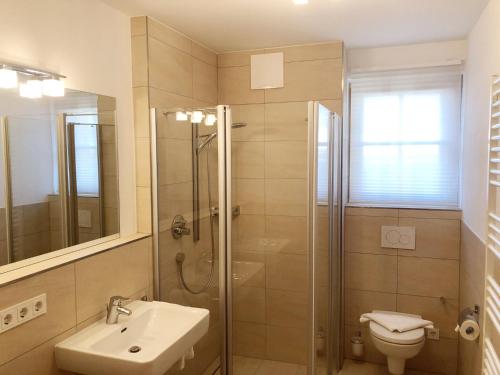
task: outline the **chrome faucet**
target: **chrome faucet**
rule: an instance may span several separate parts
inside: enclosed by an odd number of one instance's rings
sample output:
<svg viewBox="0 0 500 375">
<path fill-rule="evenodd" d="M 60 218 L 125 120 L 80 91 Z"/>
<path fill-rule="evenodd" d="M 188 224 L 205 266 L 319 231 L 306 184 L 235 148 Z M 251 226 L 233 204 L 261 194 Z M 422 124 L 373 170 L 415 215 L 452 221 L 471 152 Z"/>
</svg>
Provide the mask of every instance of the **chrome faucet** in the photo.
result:
<svg viewBox="0 0 500 375">
<path fill-rule="evenodd" d="M 131 310 L 122 306 L 123 302 L 130 299 L 124 297 L 118 296 L 112 296 L 107 307 L 107 313 L 106 324 L 117 324 L 119 315 L 125 315 L 129 316 L 133 313 Z"/>
</svg>

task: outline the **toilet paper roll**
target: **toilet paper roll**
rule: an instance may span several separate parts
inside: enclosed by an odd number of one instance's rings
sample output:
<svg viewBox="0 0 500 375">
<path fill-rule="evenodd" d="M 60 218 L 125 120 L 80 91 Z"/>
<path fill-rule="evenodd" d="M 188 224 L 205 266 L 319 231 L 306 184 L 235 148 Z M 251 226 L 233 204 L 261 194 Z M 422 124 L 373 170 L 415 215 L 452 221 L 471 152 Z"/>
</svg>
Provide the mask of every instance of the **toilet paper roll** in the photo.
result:
<svg viewBox="0 0 500 375">
<path fill-rule="evenodd" d="M 459 332 L 460 334 L 465 340 L 472 341 L 476 340 L 479 336 L 480 334 L 480 328 L 478 323 L 474 320 L 470 319 L 467 319 L 463 321 L 461 325 L 456 327 L 455 331 Z"/>
</svg>

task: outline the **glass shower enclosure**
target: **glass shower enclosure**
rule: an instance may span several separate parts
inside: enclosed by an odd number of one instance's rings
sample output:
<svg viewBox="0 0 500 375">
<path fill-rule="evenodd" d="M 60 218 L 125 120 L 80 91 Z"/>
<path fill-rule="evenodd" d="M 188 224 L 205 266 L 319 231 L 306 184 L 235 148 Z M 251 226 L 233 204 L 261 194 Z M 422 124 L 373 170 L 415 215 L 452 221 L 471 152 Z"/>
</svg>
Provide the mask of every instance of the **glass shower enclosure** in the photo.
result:
<svg viewBox="0 0 500 375">
<path fill-rule="evenodd" d="M 342 273 L 341 250 L 342 203 L 341 196 L 341 130 L 339 117 L 317 101 L 302 105 L 302 111 L 293 124 L 286 121 L 260 121 L 244 106 L 219 106 L 202 108 L 151 109 L 153 180 L 153 228 L 155 255 L 155 299 L 189 306 L 207 308 L 210 312 L 210 329 L 195 347 L 195 357 L 187 362 L 184 368 L 172 367 L 167 374 L 222 375 L 284 371 L 291 374 L 336 374 L 341 365 L 341 287 Z"/>
</svg>

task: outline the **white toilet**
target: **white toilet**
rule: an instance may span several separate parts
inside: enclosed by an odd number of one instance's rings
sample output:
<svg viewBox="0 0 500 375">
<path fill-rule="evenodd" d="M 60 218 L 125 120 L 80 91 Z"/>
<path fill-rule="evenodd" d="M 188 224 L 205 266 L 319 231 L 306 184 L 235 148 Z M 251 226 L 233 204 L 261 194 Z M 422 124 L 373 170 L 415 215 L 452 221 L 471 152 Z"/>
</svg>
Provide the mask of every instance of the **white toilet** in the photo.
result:
<svg viewBox="0 0 500 375">
<path fill-rule="evenodd" d="M 385 328 L 381 325 L 370 319 L 369 325 L 371 338 L 376 348 L 387 357 L 388 369 L 390 374 L 401 375 L 405 373 L 405 364 L 406 360 L 415 357 L 421 350 L 425 343 L 425 331 L 423 327 L 410 330 L 403 332 L 393 332 Z M 407 314 L 395 313 L 409 319 L 413 318 L 421 320 L 421 316 Z M 391 311 L 386 314 L 394 314 Z"/>
</svg>

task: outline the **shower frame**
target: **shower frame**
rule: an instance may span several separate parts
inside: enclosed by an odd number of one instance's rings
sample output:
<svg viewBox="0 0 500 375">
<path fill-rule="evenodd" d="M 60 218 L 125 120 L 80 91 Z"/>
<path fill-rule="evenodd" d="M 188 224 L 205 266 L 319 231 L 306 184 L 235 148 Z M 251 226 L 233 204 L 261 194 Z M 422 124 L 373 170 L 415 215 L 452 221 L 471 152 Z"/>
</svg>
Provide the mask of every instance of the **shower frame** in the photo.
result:
<svg viewBox="0 0 500 375">
<path fill-rule="evenodd" d="M 233 355 L 232 322 L 232 258 L 232 219 L 233 215 L 232 200 L 232 142 L 231 129 L 232 119 L 230 106 L 224 105 L 219 105 L 215 107 L 208 107 L 210 111 L 216 110 L 217 116 L 218 177 L 219 233 L 219 312 L 222 324 L 221 332 L 220 367 L 221 375 L 231 375 L 233 367 L 232 361 Z M 165 111 L 159 108 L 150 108 L 151 151 L 152 171 L 151 177 L 152 185 L 152 218 L 154 277 L 154 300 L 160 300 L 160 286 L 159 231 L 159 206 L 158 161 L 157 116 L 162 116 L 168 113 L 174 113 L 176 109 Z M 333 340 L 334 333 L 333 329 L 329 330 L 329 351 L 336 351 L 335 363 L 329 358 L 328 375 L 335 375 L 333 371 L 339 369 L 342 359 L 340 354 L 343 341 L 339 335 L 341 331 L 342 287 L 342 262 L 340 253 L 334 270 L 330 269 L 329 282 L 338 286 L 336 298 L 331 300 L 328 304 L 330 325 L 338 331 L 337 341 Z M 315 362 L 311 357 L 315 355 L 315 328 L 313 314 L 309 323 L 309 356 L 308 375 L 316 375 Z M 318 140 L 317 128 L 311 129 L 311 121 L 309 125 L 308 170 L 308 179 L 312 180 L 311 173 L 314 169 L 317 158 L 311 154 L 311 142 Z M 342 138 L 340 117 L 332 112 L 330 134 L 335 134 L 338 138 L 338 158 L 342 158 Z M 343 214 L 342 186 L 338 190 L 338 197 L 335 201 L 338 207 L 339 219 Z M 335 223 L 338 227 L 339 232 L 338 245 L 342 242 L 342 219 Z M 192 129 L 192 148 L 196 146 L 198 130 Z M 311 205 L 310 198 L 313 184 L 308 184 L 308 205 Z M 311 224 L 309 217 L 313 212 L 308 210 L 308 228 Z M 341 177 L 342 169 L 341 162 L 337 172 Z M 330 214 L 329 223 L 333 225 L 334 221 Z M 335 321 L 331 310 L 335 308 Z M 192 164 L 193 168 L 198 163 L 193 160 Z M 310 102 L 310 110 L 312 105 L 319 102 Z M 333 172 L 330 172 L 330 179 L 333 179 Z M 312 283 L 310 293 L 314 294 Z M 314 305 L 312 305 L 311 313 L 314 313 Z M 193 226 L 196 220 L 193 214 Z M 309 110 L 309 117 L 314 114 Z M 311 245 L 310 237 L 307 244 Z M 193 208 L 196 212 L 196 203 Z M 339 252 L 343 250 L 338 246 Z M 334 346 L 331 342 L 337 342 Z M 193 194 L 195 189 L 193 184 Z"/>
</svg>

